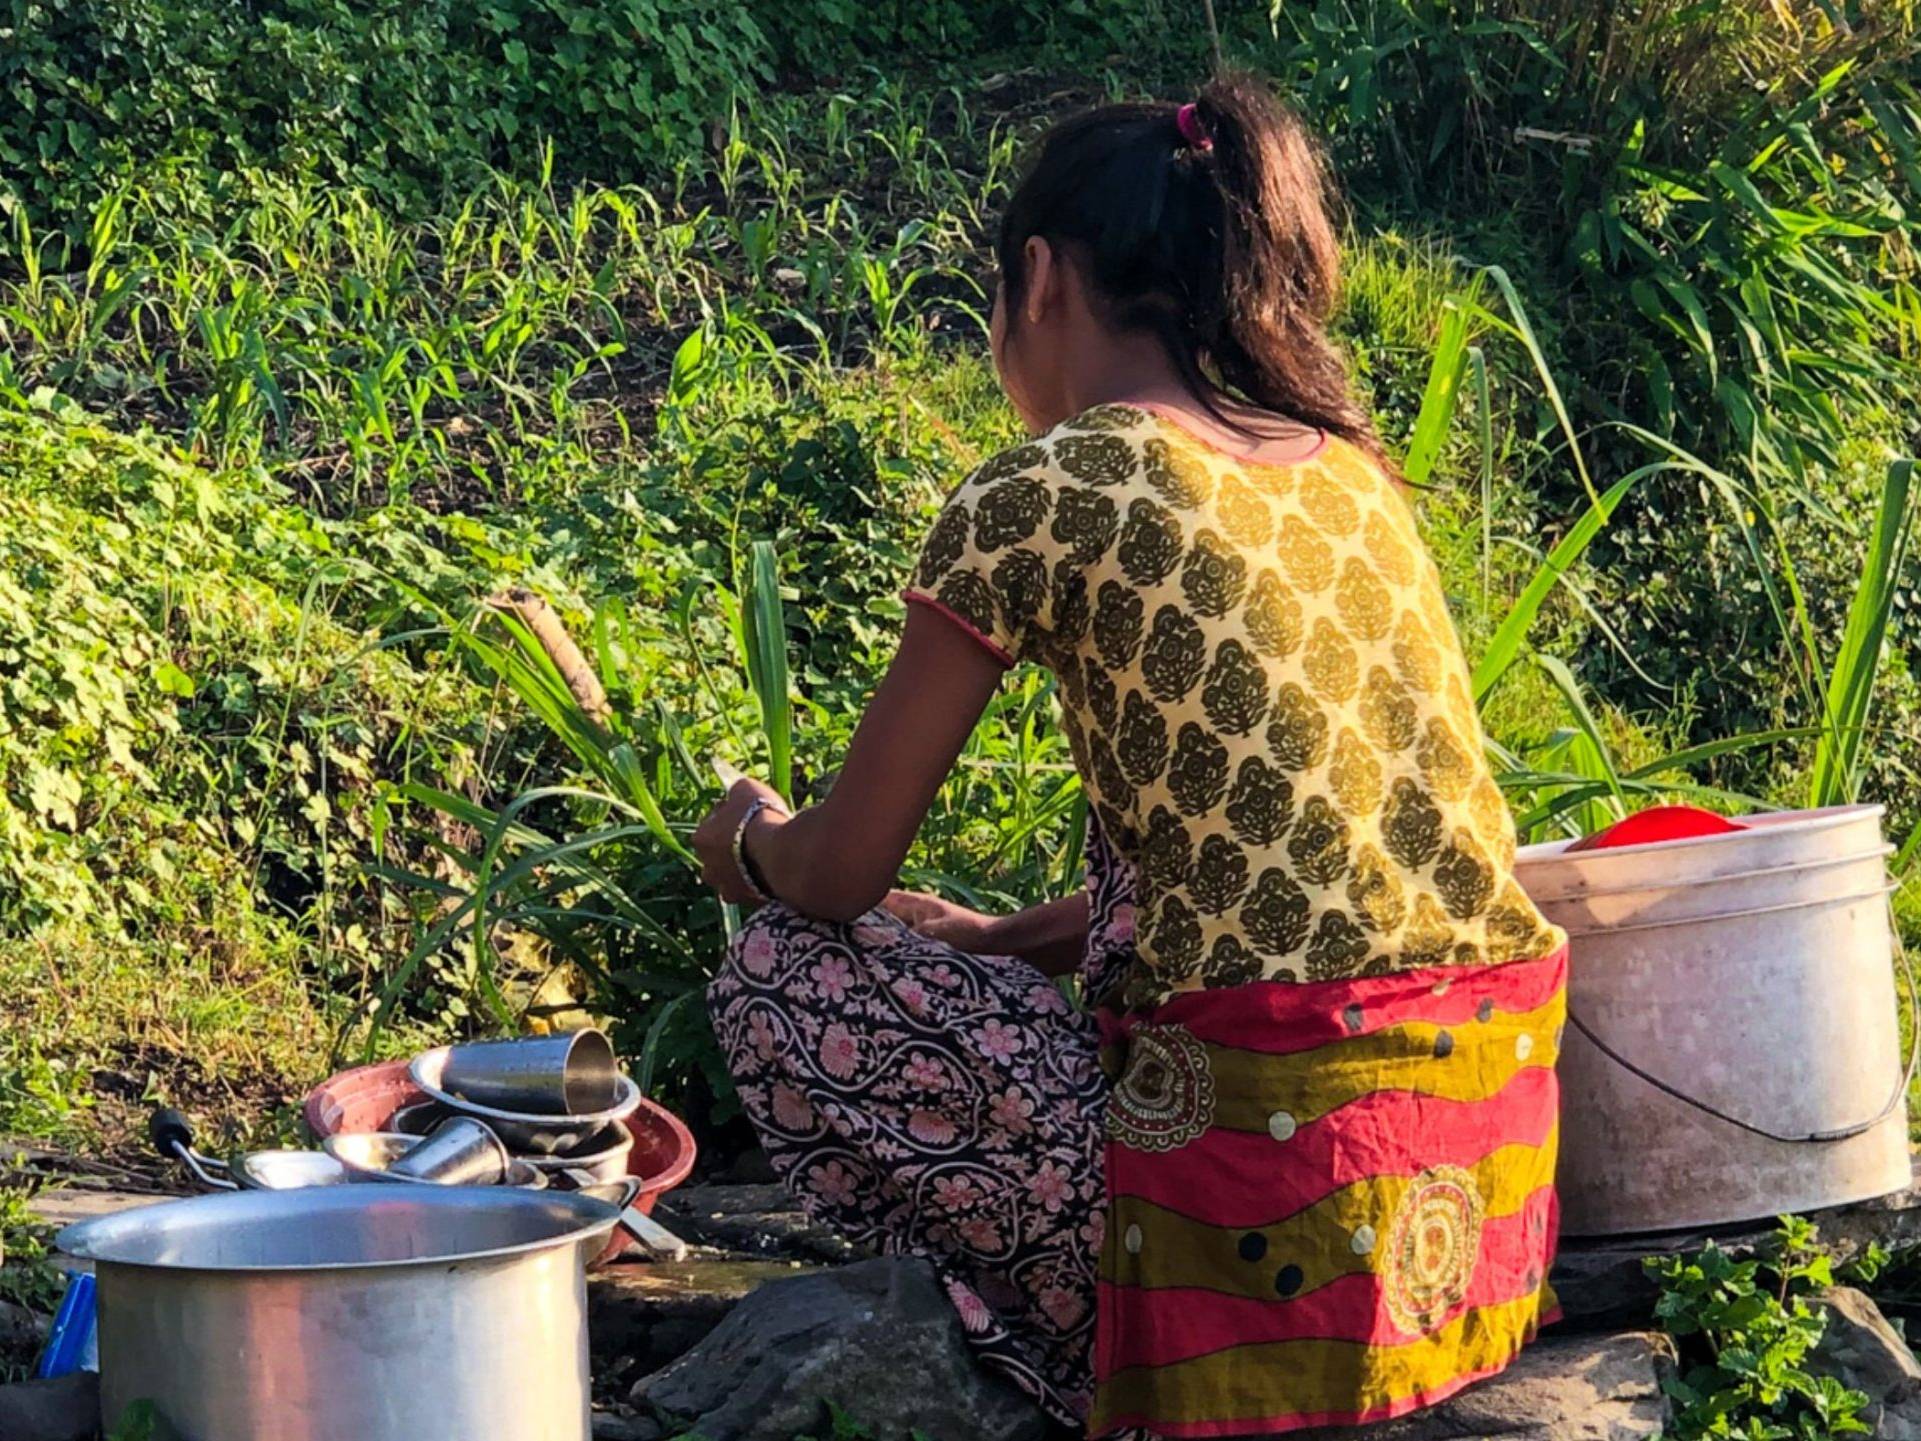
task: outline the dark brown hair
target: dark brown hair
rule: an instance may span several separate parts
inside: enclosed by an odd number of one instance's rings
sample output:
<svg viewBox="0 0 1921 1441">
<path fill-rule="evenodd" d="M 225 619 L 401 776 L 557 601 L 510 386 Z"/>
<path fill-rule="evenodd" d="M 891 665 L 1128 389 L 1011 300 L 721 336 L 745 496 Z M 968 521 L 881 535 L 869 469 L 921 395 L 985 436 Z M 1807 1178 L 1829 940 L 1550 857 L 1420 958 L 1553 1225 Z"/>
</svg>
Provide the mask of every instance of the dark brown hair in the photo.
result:
<svg viewBox="0 0 1921 1441">
<path fill-rule="evenodd" d="M 1369 415 L 1353 396 L 1344 362 L 1324 330 L 1338 294 L 1340 262 L 1332 182 L 1317 142 L 1297 115 L 1254 78 L 1230 72 L 1201 89 L 1188 128 L 1202 143 L 1183 133 L 1179 105 L 1132 102 L 1099 107 L 1060 122 L 1047 133 L 1003 217 L 997 250 L 1010 310 L 1023 292 L 1025 242 L 1034 235 L 1072 247 L 1114 326 L 1156 334 L 1188 383 L 1219 420 L 1221 391 L 1350 441 L 1385 461 Z"/>
</svg>

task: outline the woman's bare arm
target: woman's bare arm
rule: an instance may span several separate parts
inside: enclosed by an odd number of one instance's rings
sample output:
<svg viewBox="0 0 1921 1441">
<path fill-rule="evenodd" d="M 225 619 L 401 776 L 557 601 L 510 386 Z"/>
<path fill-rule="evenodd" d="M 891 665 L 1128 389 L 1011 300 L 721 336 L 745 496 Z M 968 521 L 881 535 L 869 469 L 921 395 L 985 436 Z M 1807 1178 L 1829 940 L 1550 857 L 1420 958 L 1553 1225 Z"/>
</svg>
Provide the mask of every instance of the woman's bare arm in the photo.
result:
<svg viewBox="0 0 1921 1441">
<path fill-rule="evenodd" d="M 987 952 L 1019 956 L 1050 977 L 1074 972 L 1083 958 L 1089 923 L 1089 901 L 1084 890 L 1064 898 L 1031 907 L 994 921 L 990 926 Z"/>
<path fill-rule="evenodd" d="M 918 932 L 972 954 L 1018 956 L 1049 976 L 1065 975 L 1078 965 L 1084 952 L 1089 920 L 1089 905 L 1085 890 L 1058 900 L 1044 902 L 1005 916 L 992 916 L 931 894 L 895 891 L 886 898 L 885 909 Z"/>
<path fill-rule="evenodd" d="M 910 606 L 899 649 L 858 726 L 829 797 L 787 818 L 771 808 L 762 810 L 745 835 L 746 851 L 769 893 L 804 914 L 831 920 L 850 920 L 883 902 L 928 810 L 1003 676 L 1005 666 L 957 625 L 920 605 Z M 737 822 L 756 797 L 779 798 L 758 782 L 742 781 L 696 831 L 692 840 L 707 879 L 725 899 L 744 902 L 751 898 L 733 864 L 730 847 Z"/>
</svg>

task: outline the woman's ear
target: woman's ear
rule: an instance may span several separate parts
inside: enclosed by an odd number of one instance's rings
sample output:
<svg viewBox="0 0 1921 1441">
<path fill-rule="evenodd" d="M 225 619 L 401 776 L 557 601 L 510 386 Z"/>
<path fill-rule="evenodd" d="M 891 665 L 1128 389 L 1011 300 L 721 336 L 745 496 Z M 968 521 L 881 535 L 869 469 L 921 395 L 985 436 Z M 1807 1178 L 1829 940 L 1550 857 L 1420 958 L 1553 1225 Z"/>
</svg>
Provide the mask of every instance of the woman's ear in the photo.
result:
<svg viewBox="0 0 1921 1441">
<path fill-rule="evenodd" d="M 1024 246 L 1024 281 L 1023 308 L 1027 324 L 1038 324 L 1049 309 L 1059 305 L 1062 276 L 1056 251 L 1045 238 L 1037 235 L 1028 237 Z"/>
</svg>

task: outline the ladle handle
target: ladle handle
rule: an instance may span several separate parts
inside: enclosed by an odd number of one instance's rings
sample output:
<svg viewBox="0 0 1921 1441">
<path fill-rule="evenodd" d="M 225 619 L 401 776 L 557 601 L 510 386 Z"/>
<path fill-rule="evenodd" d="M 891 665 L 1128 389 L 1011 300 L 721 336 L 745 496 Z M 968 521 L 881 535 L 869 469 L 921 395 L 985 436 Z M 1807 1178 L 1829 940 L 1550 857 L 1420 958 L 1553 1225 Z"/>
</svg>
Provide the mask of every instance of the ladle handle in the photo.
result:
<svg viewBox="0 0 1921 1441">
<path fill-rule="evenodd" d="M 190 1121 L 179 1111 L 164 1107 L 155 1111 L 149 1122 L 148 1133 L 150 1141 L 163 1159 L 180 1163 L 202 1184 L 215 1190 L 239 1190 L 239 1184 L 232 1176 L 230 1168 L 201 1156 L 193 1149 L 194 1135 Z"/>
<path fill-rule="evenodd" d="M 181 1151 L 191 1151 L 195 1139 L 191 1124 L 185 1115 L 177 1110 L 163 1107 L 154 1112 L 149 1120 L 148 1135 L 151 1143 L 162 1157 L 169 1160 L 178 1159 Z"/>
</svg>

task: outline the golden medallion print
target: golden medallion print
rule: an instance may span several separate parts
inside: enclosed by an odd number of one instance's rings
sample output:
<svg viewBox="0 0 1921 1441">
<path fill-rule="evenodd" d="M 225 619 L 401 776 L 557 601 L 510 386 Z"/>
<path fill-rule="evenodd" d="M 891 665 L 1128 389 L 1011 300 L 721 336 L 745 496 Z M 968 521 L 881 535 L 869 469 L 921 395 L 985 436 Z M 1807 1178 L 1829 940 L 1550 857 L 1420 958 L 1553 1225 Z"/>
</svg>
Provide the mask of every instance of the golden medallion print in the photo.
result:
<svg viewBox="0 0 1921 1441">
<path fill-rule="evenodd" d="M 1402 1330 L 1426 1334 L 1465 1300 L 1479 1252 L 1485 1205 L 1471 1173 L 1459 1167 L 1442 1165 L 1417 1175 L 1390 1223 L 1385 1244 L 1381 1247 L 1384 1299 L 1391 1318 Z"/>
</svg>

